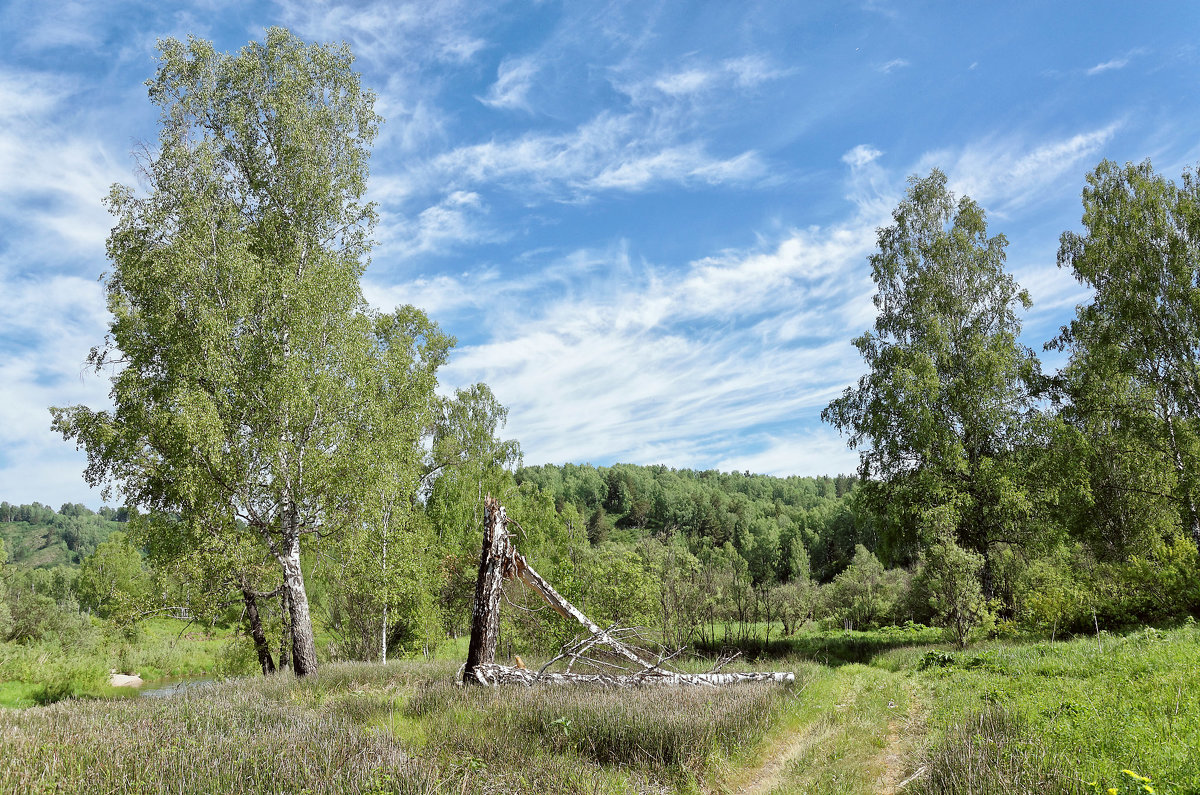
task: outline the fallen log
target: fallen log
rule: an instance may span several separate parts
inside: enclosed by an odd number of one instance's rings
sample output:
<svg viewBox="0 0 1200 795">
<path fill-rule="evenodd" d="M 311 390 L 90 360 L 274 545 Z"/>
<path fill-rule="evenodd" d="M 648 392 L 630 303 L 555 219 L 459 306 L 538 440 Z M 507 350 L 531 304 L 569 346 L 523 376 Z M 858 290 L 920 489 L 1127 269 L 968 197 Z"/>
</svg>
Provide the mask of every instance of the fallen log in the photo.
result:
<svg viewBox="0 0 1200 795">
<path fill-rule="evenodd" d="M 654 665 L 628 646 L 617 639 L 609 632 L 602 629 L 560 595 L 555 589 L 530 566 L 519 552 L 513 551 L 516 576 L 541 596 L 552 608 L 565 617 L 573 619 L 589 630 L 595 638 L 595 642 L 606 645 L 633 663 L 644 666 Z"/>
<path fill-rule="evenodd" d="M 476 683 L 484 685 L 596 685 L 606 687 L 705 686 L 711 687 L 749 682 L 767 682 L 790 683 L 796 680 L 793 672 L 751 672 L 687 674 L 661 670 L 636 674 L 576 673 L 537 672 L 527 669 L 492 663 L 476 665 L 472 675 Z"/>
</svg>

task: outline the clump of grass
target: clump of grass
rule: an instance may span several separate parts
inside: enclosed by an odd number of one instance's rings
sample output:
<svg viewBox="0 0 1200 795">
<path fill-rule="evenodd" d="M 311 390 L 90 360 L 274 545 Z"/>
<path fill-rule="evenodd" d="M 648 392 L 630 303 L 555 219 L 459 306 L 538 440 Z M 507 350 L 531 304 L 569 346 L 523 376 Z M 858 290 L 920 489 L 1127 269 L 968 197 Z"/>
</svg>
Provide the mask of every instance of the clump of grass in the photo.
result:
<svg viewBox="0 0 1200 795">
<path fill-rule="evenodd" d="M 929 795 L 955 795 L 968 792 L 980 795 L 1040 795 L 1044 793 L 1071 793 L 1079 791 L 1076 783 L 1057 772 L 1044 744 L 1034 741 L 1018 717 L 1001 705 L 991 704 L 952 727 L 940 742 L 927 752 L 925 762 L 927 773 L 914 790 Z"/>
<path fill-rule="evenodd" d="M 0 706 L 25 706 L 27 701 L 45 705 L 65 698 L 100 692 L 107 684 L 107 672 L 96 658 L 76 656 L 56 644 L 43 643 L 31 645 L 0 644 L 0 682 L 10 683 L 0 695 Z"/>
<path fill-rule="evenodd" d="M 42 708 L 0 713 L 0 744 L 6 749 L 0 761 L 0 792 L 57 792 L 188 793 L 234 792 L 255 793 L 308 792 L 314 795 L 387 792 L 430 793 L 438 786 L 437 771 L 417 761 L 386 733 L 366 731 L 352 718 L 333 710 L 310 708 L 292 700 L 266 701 L 258 688 L 225 683 L 196 694 L 186 694 L 170 699 L 65 702 Z"/>
<path fill-rule="evenodd" d="M 600 765 L 620 765 L 667 777 L 703 771 L 713 760 L 723 758 L 763 737 L 779 708 L 784 688 L 770 684 L 750 684 L 722 689 L 659 687 L 619 690 L 584 687 L 460 688 L 443 681 L 420 688 L 405 708 L 408 716 L 426 720 L 425 733 L 431 748 L 443 758 L 477 758 L 488 764 L 501 764 L 505 756 L 531 757 L 546 752 L 576 756 Z"/>
<path fill-rule="evenodd" d="M 242 792 L 377 793 L 474 792 L 619 793 L 693 789 L 706 767 L 762 737 L 783 696 L 779 686 L 755 685 L 719 689 L 661 688 L 618 692 L 583 688 L 471 688 L 452 685 L 456 664 L 442 661 L 381 666 L 368 664 L 326 665 L 318 676 L 298 680 L 289 674 L 224 681 L 168 699 L 70 702 L 0 714 L 0 791 L 170 793 Z"/>
<path fill-rule="evenodd" d="M 993 646 L 955 655 L 947 666 L 930 666 L 920 675 L 931 692 L 933 740 L 927 759 L 931 788 L 941 775 L 954 782 L 976 769 L 1000 771 L 980 777 L 1003 781 L 1010 764 L 1025 771 L 1005 791 L 1085 792 L 1087 782 L 1118 782 L 1126 769 L 1152 779 L 1157 793 L 1200 793 L 1200 682 L 1194 674 L 1200 666 L 1200 633 L 1193 625 L 1172 631 L 1146 629 L 1121 637 L 1080 638 L 1069 642 Z M 928 792 L 993 791 L 989 789 L 956 790 L 950 786 Z"/>
</svg>

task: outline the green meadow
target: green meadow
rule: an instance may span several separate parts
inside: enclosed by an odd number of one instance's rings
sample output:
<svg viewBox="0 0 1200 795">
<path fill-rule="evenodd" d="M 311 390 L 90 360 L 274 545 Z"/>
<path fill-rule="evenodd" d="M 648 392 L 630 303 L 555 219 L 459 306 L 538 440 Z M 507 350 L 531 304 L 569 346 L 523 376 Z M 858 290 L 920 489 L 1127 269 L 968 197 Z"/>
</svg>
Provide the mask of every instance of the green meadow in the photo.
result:
<svg viewBox="0 0 1200 795">
<path fill-rule="evenodd" d="M 973 793 L 1200 792 L 1200 630 L 1190 623 L 1181 627 L 1058 641 L 991 641 L 963 650 L 890 632 L 801 632 L 785 657 L 735 661 L 731 670 L 793 670 L 794 685 L 753 684 L 720 688 L 481 688 L 456 685 L 457 656 L 387 663 L 329 663 L 314 677 L 219 676 L 217 682 L 167 698 L 117 697 L 81 675 L 79 693 L 44 707 L 9 683 L 0 691 L 16 709 L 0 710 L 0 792 L 295 792 L 328 793 L 538 792 Z M 219 671 L 220 653 L 206 656 L 204 639 L 177 638 L 173 646 L 163 624 L 138 660 L 146 669 L 179 674 Z"/>
</svg>

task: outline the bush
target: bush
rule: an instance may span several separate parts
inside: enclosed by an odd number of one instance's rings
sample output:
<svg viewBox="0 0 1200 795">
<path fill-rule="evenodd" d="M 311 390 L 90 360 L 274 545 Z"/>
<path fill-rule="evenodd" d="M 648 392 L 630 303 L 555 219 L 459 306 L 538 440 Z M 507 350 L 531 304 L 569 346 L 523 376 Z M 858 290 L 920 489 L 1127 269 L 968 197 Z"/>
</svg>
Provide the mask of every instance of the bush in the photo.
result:
<svg viewBox="0 0 1200 795">
<path fill-rule="evenodd" d="M 914 589 L 923 595 L 937 623 L 949 631 L 960 648 L 966 648 L 970 631 L 981 622 L 988 612 L 981 588 L 980 577 L 984 562 L 982 555 L 961 548 L 949 534 L 936 539 L 920 556 L 918 573 L 914 579 Z"/>
<path fill-rule="evenodd" d="M 224 647 L 218 652 L 214 671 L 221 676 L 231 677 L 247 675 L 260 672 L 258 656 L 252 639 L 243 635 L 238 635 L 230 638 Z"/>
</svg>

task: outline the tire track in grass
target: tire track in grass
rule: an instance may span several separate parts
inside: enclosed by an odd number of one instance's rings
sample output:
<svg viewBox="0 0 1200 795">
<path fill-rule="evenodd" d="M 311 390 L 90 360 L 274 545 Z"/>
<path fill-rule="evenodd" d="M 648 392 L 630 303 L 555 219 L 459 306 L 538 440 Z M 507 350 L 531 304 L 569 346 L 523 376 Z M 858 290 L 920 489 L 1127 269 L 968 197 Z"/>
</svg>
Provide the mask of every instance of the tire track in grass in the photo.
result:
<svg viewBox="0 0 1200 795">
<path fill-rule="evenodd" d="M 832 732 L 832 726 L 821 726 L 819 721 L 799 731 L 786 736 L 772 748 L 764 764 L 755 771 L 752 778 L 734 791 L 742 795 L 768 795 L 784 784 L 789 765 L 806 754 L 813 748 L 829 737 Z"/>
<path fill-rule="evenodd" d="M 743 795 L 769 795 L 773 793 L 828 792 L 901 794 L 906 772 L 905 758 L 921 713 L 912 680 L 902 675 L 859 665 L 851 665 L 827 670 L 797 697 L 797 703 L 786 719 L 792 726 L 768 748 L 765 761 L 739 781 L 735 779 L 726 791 Z"/>
</svg>

